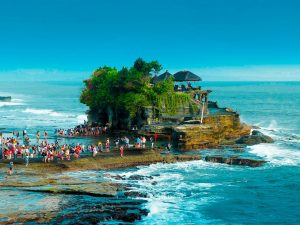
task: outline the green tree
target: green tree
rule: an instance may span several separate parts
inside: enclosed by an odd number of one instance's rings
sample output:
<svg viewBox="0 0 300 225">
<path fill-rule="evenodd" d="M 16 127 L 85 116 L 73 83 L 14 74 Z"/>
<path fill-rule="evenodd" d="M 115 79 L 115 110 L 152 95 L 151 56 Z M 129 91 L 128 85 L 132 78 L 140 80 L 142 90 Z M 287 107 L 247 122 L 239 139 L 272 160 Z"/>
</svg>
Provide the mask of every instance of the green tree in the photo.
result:
<svg viewBox="0 0 300 225">
<path fill-rule="evenodd" d="M 138 58 L 134 63 L 133 67 L 129 68 L 124 67 L 119 71 L 115 68 L 106 66 L 98 68 L 91 76 L 89 79 L 84 81 L 85 86 L 80 97 L 81 102 L 89 106 L 91 111 L 106 113 L 108 118 L 115 117 L 111 120 L 119 121 L 117 120 L 129 118 L 134 119 L 141 116 L 145 106 L 152 106 L 164 110 L 171 114 L 175 112 L 179 104 L 184 104 L 189 101 L 187 94 L 174 93 L 174 83 L 171 78 L 164 81 L 158 82 L 154 85 L 150 85 L 150 75 L 151 71 L 160 71 L 162 67 L 158 61 L 147 62 L 140 58 Z"/>
</svg>

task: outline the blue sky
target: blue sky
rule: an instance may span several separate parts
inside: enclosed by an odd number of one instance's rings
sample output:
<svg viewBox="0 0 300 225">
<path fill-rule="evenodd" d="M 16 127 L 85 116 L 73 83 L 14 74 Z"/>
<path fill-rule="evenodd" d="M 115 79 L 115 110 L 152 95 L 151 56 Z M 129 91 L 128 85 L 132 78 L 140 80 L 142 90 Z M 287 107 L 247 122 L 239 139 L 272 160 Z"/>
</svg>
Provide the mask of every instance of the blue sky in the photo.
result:
<svg viewBox="0 0 300 225">
<path fill-rule="evenodd" d="M 137 57 L 141 57 L 147 60 L 159 60 L 165 68 L 174 71 L 181 69 L 190 69 L 203 75 L 205 80 L 224 80 L 228 79 L 251 80 L 300 80 L 300 1 L 292 0 L 159 0 L 60 0 L 2 0 L 0 4 L 0 75 L 11 74 L 15 71 L 28 71 L 33 74 L 37 70 L 39 75 L 60 70 L 62 74 L 89 73 L 101 65 L 122 66 L 130 66 Z"/>
</svg>

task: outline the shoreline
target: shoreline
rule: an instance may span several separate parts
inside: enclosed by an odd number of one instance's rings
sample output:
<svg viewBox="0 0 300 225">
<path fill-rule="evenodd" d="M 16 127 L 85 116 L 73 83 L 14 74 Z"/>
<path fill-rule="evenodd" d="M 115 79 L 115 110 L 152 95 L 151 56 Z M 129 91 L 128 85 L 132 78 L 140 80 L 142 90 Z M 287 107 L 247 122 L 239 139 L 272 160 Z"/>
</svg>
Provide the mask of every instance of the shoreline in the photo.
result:
<svg viewBox="0 0 300 225">
<path fill-rule="evenodd" d="M 52 173 L 59 173 L 75 171 L 90 170 L 103 170 L 107 169 L 128 168 L 134 167 L 142 165 L 149 165 L 155 163 L 171 163 L 198 160 L 202 159 L 200 155 L 188 155 L 184 154 L 176 155 L 170 154 L 162 155 L 159 150 L 128 150 L 132 152 L 125 152 L 125 156 L 121 157 L 115 154 L 113 155 L 97 155 L 96 157 L 86 156 L 81 158 L 75 159 L 70 160 L 58 161 L 47 163 L 42 162 L 42 158 L 35 158 L 30 160 L 28 167 L 25 166 L 25 159 L 9 160 L 0 160 L 0 166 L 1 170 L 8 170 L 7 166 L 10 161 L 14 161 L 14 171 L 24 170 L 24 173 L 30 173 L 34 172 L 45 173 L 43 172 Z M 118 151 L 116 150 L 111 153 L 115 153 Z"/>
<path fill-rule="evenodd" d="M 117 148 L 108 153 L 111 155 L 106 155 L 106 153 L 101 153 L 95 157 L 89 156 L 83 156 L 82 158 L 60 161 L 55 161 L 47 163 L 42 162 L 42 158 L 31 158 L 27 168 L 25 164 L 25 159 L 8 160 L 8 159 L 0 161 L 0 171 L 5 172 L 9 171 L 7 166 L 10 161 L 14 162 L 13 176 L 15 172 L 20 172 L 25 175 L 49 173 L 59 173 L 90 170 L 103 170 L 127 168 L 131 168 L 139 166 L 146 166 L 157 163 L 171 163 L 193 161 L 198 160 L 202 160 L 207 162 L 234 165 L 256 167 L 261 166 L 267 162 L 263 160 L 245 158 L 241 158 L 237 156 L 233 156 L 227 157 L 218 155 L 202 156 L 200 154 L 170 153 L 161 152 L 160 150 L 138 149 L 130 150 L 126 151 L 124 157 L 120 157 Z"/>
</svg>

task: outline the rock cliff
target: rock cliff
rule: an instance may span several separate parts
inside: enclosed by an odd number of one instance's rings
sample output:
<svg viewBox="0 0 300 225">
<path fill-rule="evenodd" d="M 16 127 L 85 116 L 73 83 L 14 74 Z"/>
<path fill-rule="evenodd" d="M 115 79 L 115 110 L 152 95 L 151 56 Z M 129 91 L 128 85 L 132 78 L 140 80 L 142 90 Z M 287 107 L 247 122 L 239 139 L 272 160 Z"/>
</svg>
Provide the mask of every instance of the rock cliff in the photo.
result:
<svg viewBox="0 0 300 225">
<path fill-rule="evenodd" d="M 214 115 L 205 117 L 202 124 L 188 124 L 188 123 L 177 126 L 174 127 L 172 136 L 174 147 L 181 150 L 185 150 L 207 148 L 215 147 L 219 145 L 226 140 L 232 140 L 237 139 L 245 135 L 249 135 L 251 131 L 251 127 L 247 126 L 246 124 L 240 123 L 239 115 L 236 113 L 230 113 L 226 115 Z"/>
</svg>

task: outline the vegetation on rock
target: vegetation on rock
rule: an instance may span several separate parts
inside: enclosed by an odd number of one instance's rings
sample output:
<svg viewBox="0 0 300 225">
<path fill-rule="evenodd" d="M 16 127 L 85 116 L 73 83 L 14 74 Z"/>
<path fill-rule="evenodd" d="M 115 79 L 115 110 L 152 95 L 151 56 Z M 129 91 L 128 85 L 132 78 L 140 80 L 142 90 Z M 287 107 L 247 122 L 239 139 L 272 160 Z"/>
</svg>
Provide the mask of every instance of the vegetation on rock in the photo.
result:
<svg viewBox="0 0 300 225">
<path fill-rule="evenodd" d="M 118 121 L 122 119 L 128 119 L 133 120 L 142 117 L 143 108 L 150 106 L 157 109 L 159 112 L 163 111 L 169 115 L 173 115 L 179 106 L 187 104 L 194 104 L 191 100 L 191 96 L 187 94 L 174 92 L 174 83 L 172 78 L 151 85 L 151 76 L 158 73 L 163 67 L 156 61 L 147 62 L 140 58 L 135 61 L 134 65 L 130 68 L 124 67 L 120 70 L 115 69 L 117 68 L 104 66 L 99 68 L 93 73 L 89 79 L 84 81 L 85 87 L 82 92 L 80 98 L 81 102 L 89 106 L 91 111 L 98 113 L 105 113 L 109 119 L 109 117 L 113 117 L 112 121 Z"/>
</svg>

